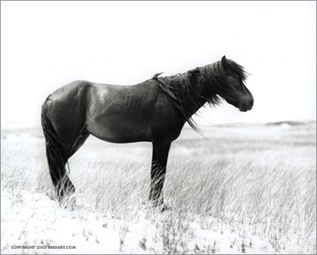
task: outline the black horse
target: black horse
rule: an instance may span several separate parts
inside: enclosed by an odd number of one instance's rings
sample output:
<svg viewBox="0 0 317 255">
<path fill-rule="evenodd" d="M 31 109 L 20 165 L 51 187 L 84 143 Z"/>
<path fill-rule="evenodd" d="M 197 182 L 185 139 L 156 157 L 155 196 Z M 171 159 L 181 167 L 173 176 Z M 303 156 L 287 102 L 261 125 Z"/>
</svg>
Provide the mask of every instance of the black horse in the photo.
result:
<svg viewBox="0 0 317 255">
<path fill-rule="evenodd" d="M 252 95 L 245 85 L 246 74 L 242 66 L 224 56 L 221 61 L 191 70 L 185 73 L 167 77 L 161 77 L 157 73 L 153 78 L 132 86 L 118 86 L 101 84 L 85 81 L 76 81 L 60 88 L 47 97 L 42 107 L 41 117 L 43 130 L 46 141 L 46 154 L 51 178 L 60 201 L 65 195 L 75 192 L 75 188 L 66 173 L 65 166 L 68 160 L 84 143 L 90 134 L 105 141 L 116 143 L 128 143 L 142 141 L 152 142 L 153 146 L 151 172 L 150 199 L 156 207 L 163 204 L 163 198 L 161 194 L 164 182 L 169 151 L 172 141 L 178 138 L 185 123 L 188 122 L 193 129 L 198 130 L 192 118 L 193 114 L 206 103 L 217 105 L 223 99 L 244 112 L 251 109 L 254 101 Z"/>
</svg>

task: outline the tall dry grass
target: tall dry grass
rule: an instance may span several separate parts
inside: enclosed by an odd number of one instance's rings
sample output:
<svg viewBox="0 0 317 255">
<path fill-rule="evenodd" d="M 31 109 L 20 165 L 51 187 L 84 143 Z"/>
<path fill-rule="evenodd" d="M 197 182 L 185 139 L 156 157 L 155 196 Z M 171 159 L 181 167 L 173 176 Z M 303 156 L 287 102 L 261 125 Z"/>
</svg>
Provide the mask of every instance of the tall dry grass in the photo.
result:
<svg viewBox="0 0 317 255">
<path fill-rule="evenodd" d="M 201 229 L 225 231 L 223 226 L 230 226 L 230 231 L 242 238 L 251 234 L 255 234 L 269 241 L 277 252 L 291 251 L 294 244 L 294 252 L 315 252 L 316 223 L 316 123 L 282 127 L 263 125 L 229 127 L 223 126 L 201 129 L 205 139 L 186 128 L 179 139 L 172 145 L 164 190 L 165 201 L 171 210 L 163 214 L 152 208 L 148 202 L 149 186 L 149 171 L 151 155 L 151 145 L 147 143 L 139 143 L 123 145 L 110 144 L 91 138 L 70 160 L 70 176 L 76 187 L 77 210 L 83 208 L 108 214 L 115 218 L 125 219 L 129 221 L 136 221 L 142 212 L 160 228 L 165 253 L 189 252 L 186 242 L 196 239 L 188 224 L 198 219 Z M 3 187 L 11 192 L 16 198 L 24 189 L 53 196 L 53 191 L 46 164 L 44 142 L 42 137 L 17 135 L 12 138 L 2 136 L 1 173 L 1 182 Z M 206 247 L 195 247 L 197 253 L 216 253 L 216 245 L 206 243 Z M 128 229 L 123 227 L 121 234 L 123 240 Z M 140 246 L 146 246 L 146 241 L 140 240 Z M 241 243 L 242 252 L 246 244 Z"/>
</svg>

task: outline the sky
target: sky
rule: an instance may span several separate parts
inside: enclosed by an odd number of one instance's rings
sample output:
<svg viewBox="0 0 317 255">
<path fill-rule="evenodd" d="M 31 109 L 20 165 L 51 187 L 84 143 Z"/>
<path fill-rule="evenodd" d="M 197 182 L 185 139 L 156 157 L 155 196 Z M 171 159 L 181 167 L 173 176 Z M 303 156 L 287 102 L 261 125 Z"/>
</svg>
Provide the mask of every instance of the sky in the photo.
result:
<svg viewBox="0 0 317 255">
<path fill-rule="evenodd" d="M 173 2 L 147 1 L 134 2 L 86 1 L 63 1 L 5 2 L 1 1 L 1 127 L 16 125 L 25 127 L 40 126 L 40 108 L 46 97 L 56 89 L 74 80 L 85 80 L 102 83 L 126 85 L 135 84 L 150 78 L 156 73 L 161 72 L 168 75 L 185 72 L 190 69 L 219 61 L 223 55 L 242 65 L 250 75 L 246 83 L 254 98 L 254 108 L 246 113 L 242 113 L 236 108 L 225 103 L 215 108 L 203 108 L 195 119 L 200 124 L 215 124 L 237 122 L 265 122 L 287 120 L 316 120 L 316 1 L 292 1 L 277 2 L 273 1 L 248 1 L 240 2 L 218 1 L 177 1 Z"/>
</svg>

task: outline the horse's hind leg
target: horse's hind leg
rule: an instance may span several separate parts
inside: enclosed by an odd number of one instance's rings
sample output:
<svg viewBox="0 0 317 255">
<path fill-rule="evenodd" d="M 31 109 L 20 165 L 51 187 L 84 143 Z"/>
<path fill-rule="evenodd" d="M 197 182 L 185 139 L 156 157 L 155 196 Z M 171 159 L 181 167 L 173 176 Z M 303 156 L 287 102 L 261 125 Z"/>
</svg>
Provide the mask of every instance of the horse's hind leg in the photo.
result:
<svg viewBox="0 0 317 255">
<path fill-rule="evenodd" d="M 84 144 L 90 133 L 82 132 L 82 134 L 79 134 L 77 139 L 69 139 L 67 143 L 64 143 L 61 150 L 63 155 L 64 167 L 67 163 L 69 158 L 77 152 L 80 147 Z M 67 171 L 63 171 L 60 176 L 58 176 L 61 181 L 60 180 L 59 185 L 56 190 L 60 190 L 60 198 L 63 198 L 64 196 L 75 192 L 75 188 L 73 184 L 69 178 L 66 172 Z"/>
<path fill-rule="evenodd" d="M 67 193 L 71 193 L 75 191 L 74 186 L 67 175 L 65 167 L 69 158 L 79 149 L 89 135 L 85 131 L 87 104 L 87 99 L 90 89 L 90 84 L 83 82 L 75 82 L 64 87 L 56 91 L 48 97 L 42 106 L 42 125 L 46 143 L 46 152 L 51 178 L 60 199 Z"/>
<path fill-rule="evenodd" d="M 46 154 L 49 168 L 49 172 L 51 177 L 52 182 L 56 190 L 59 200 L 61 200 L 66 194 L 73 193 L 75 190 L 74 186 L 66 174 L 65 165 L 68 159 L 66 152 L 65 144 L 58 134 L 55 130 L 50 119 L 45 112 L 42 112 L 42 125 L 45 138 L 46 142 Z"/>
<path fill-rule="evenodd" d="M 53 125 L 52 121 L 46 113 L 44 105 L 42 112 L 42 125 L 45 138 L 46 142 L 46 154 L 49 168 L 49 172 L 54 186 L 56 190 L 59 201 L 60 200 L 67 195 L 75 192 L 75 188 L 73 184 L 69 178 L 66 172 L 65 166 L 68 160 L 81 146 L 87 138 L 89 134 L 85 133 L 81 136 L 81 129 L 76 132 L 66 132 L 67 128 L 56 130 Z"/>
<path fill-rule="evenodd" d="M 70 157 L 75 154 L 78 150 L 85 142 L 90 134 L 86 131 L 86 130 L 82 132 L 79 136 L 70 153 L 69 157 Z"/>
</svg>

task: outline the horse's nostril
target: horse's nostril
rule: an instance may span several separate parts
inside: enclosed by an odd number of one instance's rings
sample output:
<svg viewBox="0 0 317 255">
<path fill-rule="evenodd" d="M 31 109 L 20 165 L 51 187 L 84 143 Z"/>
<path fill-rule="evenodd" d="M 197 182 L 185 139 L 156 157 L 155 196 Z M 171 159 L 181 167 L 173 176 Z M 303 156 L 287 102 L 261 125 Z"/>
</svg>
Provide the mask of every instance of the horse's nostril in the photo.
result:
<svg viewBox="0 0 317 255">
<path fill-rule="evenodd" d="M 239 110 L 244 112 L 247 111 L 247 107 L 245 103 L 241 102 L 241 104 L 239 106 Z"/>
</svg>

